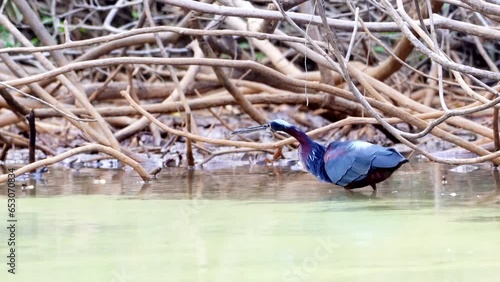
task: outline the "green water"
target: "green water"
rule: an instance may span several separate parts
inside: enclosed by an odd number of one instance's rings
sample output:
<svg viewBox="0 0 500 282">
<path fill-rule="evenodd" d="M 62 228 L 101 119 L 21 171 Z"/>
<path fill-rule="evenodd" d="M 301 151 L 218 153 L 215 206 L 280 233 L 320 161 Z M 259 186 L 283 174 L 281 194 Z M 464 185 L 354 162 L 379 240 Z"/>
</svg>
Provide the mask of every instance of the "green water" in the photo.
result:
<svg viewBox="0 0 500 282">
<path fill-rule="evenodd" d="M 162 174 L 157 182 L 144 186 L 134 174 L 112 171 L 54 171 L 44 180 L 37 182 L 35 191 L 18 192 L 17 267 L 15 276 L 6 272 L 6 232 L 2 232 L 0 253 L 3 258 L 0 281 L 324 281 L 498 281 L 500 277 L 500 193 L 488 165 L 468 174 L 455 174 L 448 172 L 446 167 L 427 164 L 410 164 L 401 169 L 374 194 L 367 188 L 351 193 L 317 181 L 306 174 L 271 168 L 246 169 L 215 171 L 197 171 L 189 175 L 184 169 Z M 0 214 L 0 222 L 6 226 L 6 208 L 2 208 Z M 0 201 L 7 207 L 4 193 Z M 442 184 L 443 173 L 448 183 Z"/>
</svg>

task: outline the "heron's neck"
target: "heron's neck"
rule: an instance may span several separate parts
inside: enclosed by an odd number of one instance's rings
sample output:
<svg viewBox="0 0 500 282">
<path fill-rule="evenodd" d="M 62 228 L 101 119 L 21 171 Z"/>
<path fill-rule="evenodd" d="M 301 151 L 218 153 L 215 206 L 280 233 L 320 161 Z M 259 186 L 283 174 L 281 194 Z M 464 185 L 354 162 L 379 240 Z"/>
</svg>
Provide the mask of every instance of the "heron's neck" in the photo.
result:
<svg viewBox="0 0 500 282">
<path fill-rule="evenodd" d="M 303 132 L 295 128 L 292 128 L 286 132 L 292 136 L 299 141 L 300 145 L 299 152 L 299 157 L 302 162 L 307 170 L 318 178 L 322 181 L 327 182 L 331 182 L 325 170 L 324 160 L 324 156 L 326 149 L 324 146 L 319 144 L 315 142 L 308 136 Z"/>
<path fill-rule="evenodd" d="M 306 148 L 311 146 L 314 142 L 307 134 L 302 131 L 301 131 L 294 127 L 289 128 L 286 132 L 297 140 L 303 148 Z"/>
</svg>

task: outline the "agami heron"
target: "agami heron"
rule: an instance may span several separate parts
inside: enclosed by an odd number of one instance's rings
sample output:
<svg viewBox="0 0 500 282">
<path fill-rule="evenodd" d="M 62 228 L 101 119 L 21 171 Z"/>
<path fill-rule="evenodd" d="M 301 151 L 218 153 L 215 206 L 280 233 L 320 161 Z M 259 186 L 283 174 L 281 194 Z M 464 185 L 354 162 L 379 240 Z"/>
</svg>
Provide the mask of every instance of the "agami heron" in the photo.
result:
<svg viewBox="0 0 500 282">
<path fill-rule="evenodd" d="M 392 173 L 408 160 L 393 148 L 388 148 L 362 141 L 332 142 L 326 147 L 314 141 L 306 134 L 294 126 L 283 120 L 277 119 L 263 125 L 236 130 L 232 134 L 242 134 L 260 130 L 269 129 L 274 132 L 279 131 L 284 132 L 292 136 L 300 143 L 299 150 L 299 157 L 304 166 L 309 172 L 317 177 L 321 181 L 333 183 L 348 189 L 361 188 L 369 185 L 376 191 L 376 184 L 390 177 Z"/>
</svg>

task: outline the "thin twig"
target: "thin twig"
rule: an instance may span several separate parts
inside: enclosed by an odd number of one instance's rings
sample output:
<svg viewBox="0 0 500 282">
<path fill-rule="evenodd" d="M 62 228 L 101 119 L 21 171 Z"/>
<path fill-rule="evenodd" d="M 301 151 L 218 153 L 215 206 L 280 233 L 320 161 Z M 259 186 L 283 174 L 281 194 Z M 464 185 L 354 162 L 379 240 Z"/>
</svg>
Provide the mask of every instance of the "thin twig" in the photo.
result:
<svg viewBox="0 0 500 282">
<path fill-rule="evenodd" d="M 80 118 L 73 116 L 70 115 L 61 110 L 56 106 L 51 104 L 50 103 L 36 97 L 18 89 L 5 83 L 0 81 L 0 85 L 4 86 L 5 88 L 10 89 L 19 93 L 27 97 L 35 100 L 53 109 L 57 112 L 66 117 L 73 120 L 81 122 L 96 122 L 96 119 L 90 119 Z"/>
<path fill-rule="evenodd" d="M 355 25 L 353 31 L 349 45 L 345 58 L 345 68 L 347 68 L 347 63 L 349 62 L 351 53 L 353 48 L 357 32 L 358 25 Z M 357 23 L 359 20 L 359 9 L 360 8 L 356 7 L 355 12 L 355 22 Z"/>
</svg>

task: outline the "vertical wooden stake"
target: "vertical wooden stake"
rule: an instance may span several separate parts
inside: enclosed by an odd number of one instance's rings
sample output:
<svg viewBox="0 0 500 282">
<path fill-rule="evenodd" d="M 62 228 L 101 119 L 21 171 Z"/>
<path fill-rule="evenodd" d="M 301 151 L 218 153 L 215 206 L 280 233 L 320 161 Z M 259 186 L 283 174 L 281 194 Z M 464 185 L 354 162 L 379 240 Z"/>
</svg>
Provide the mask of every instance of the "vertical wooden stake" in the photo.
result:
<svg viewBox="0 0 500 282">
<path fill-rule="evenodd" d="M 499 151 L 500 149 L 500 145 L 499 126 L 499 120 L 498 122 L 499 116 L 499 112 L 498 108 L 494 107 L 493 110 L 493 121 L 492 125 L 493 129 L 495 151 Z M 497 167 L 497 165 L 494 166 Z"/>
<path fill-rule="evenodd" d="M 186 138 L 186 150 L 187 164 L 188 168 L 194 167 L 194 159 L 192 149 L 192 141 L 190 138 Z M 189 133 L 191 133 L 191 114 L 190 112 L 186 112 L 186 128 Z"/>
<path fill-rule="evenodd" d="M 35 154 L 36 135 L 35 118 L 35 114 L 33 108 L 28 115 L 29 129 L 29 162 L 30 164 L 35 162 L 36 161 Z"/>
</svg>

